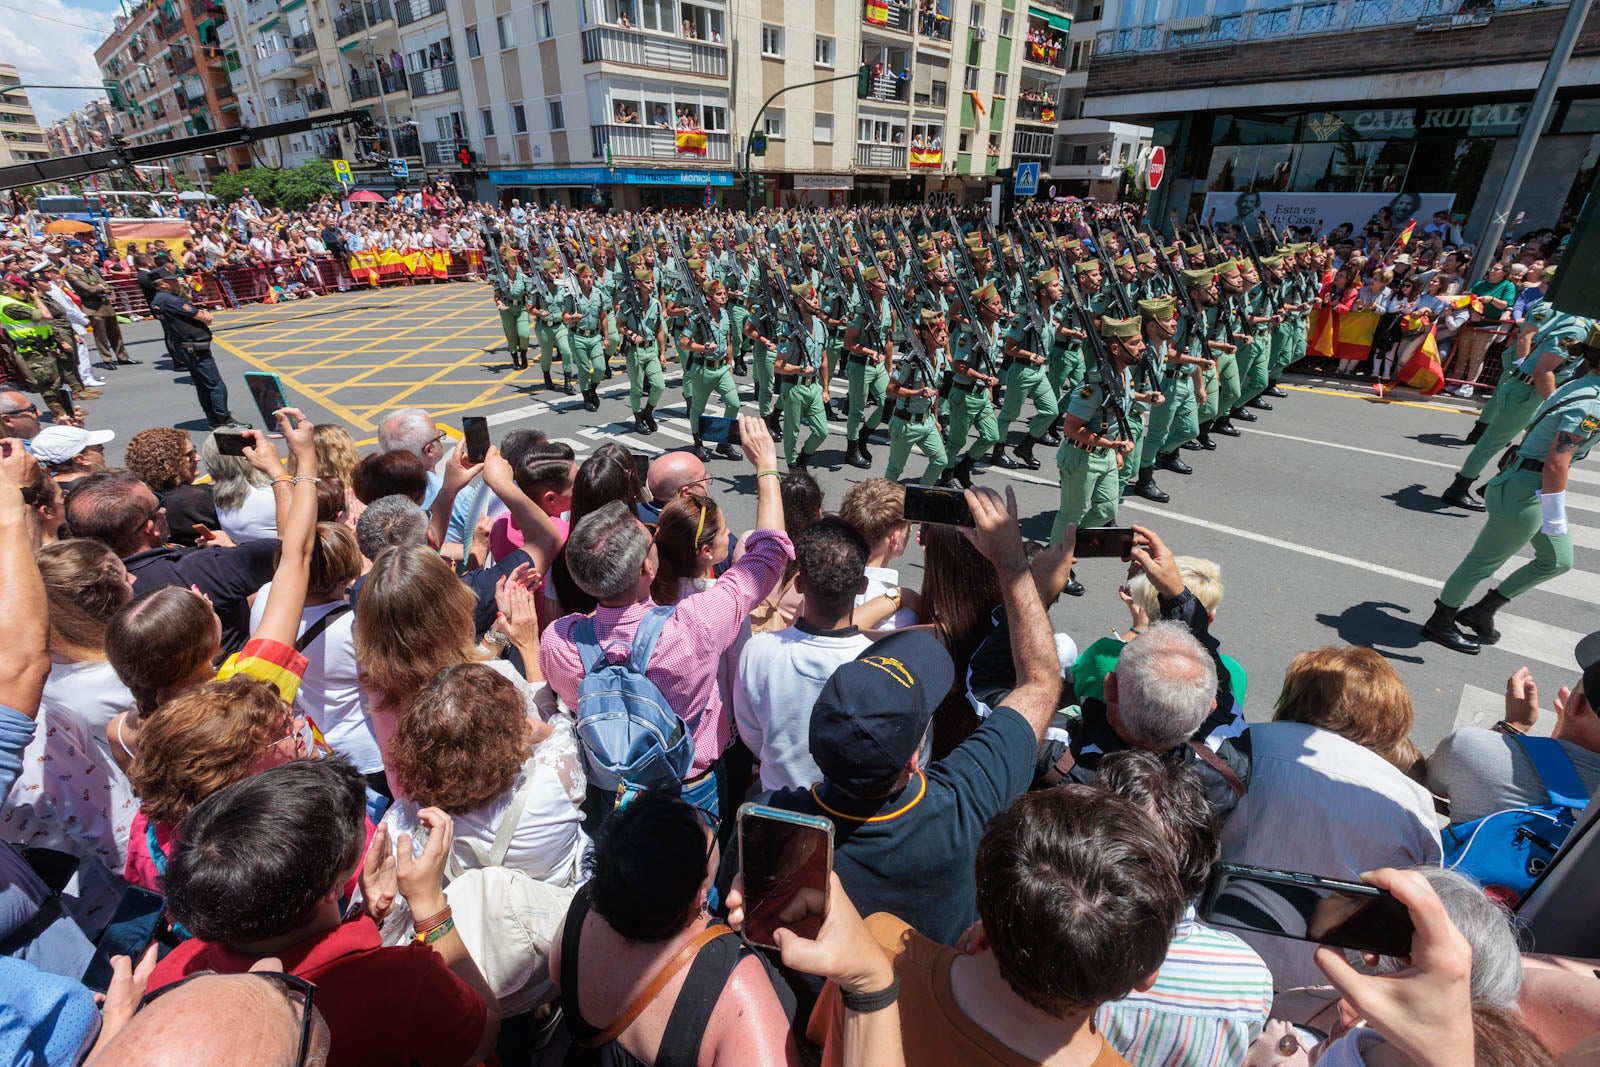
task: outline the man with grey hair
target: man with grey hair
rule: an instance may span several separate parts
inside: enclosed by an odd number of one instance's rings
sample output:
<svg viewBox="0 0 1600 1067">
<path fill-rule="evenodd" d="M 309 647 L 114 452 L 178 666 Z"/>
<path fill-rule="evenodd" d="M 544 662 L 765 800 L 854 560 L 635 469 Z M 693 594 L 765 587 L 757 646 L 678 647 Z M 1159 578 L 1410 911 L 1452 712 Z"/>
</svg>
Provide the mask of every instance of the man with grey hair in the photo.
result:
<svg viewBox="0 0 1600 1067">
<path fill-rule="evenodd" d="M 382 452 L 407 451 L 417 456 L 425 468 L 428 486 L 422 505 L 424 509 L 430 507 L 442 484 L 442 478 L 435 470 L 445 454 L 444 441 L 446 434 L 437 427 L 431 417 L 424 409 L 412 407 L 392 410 L 385 415 L 378 425 L 379 448 Z"/>
</svg>

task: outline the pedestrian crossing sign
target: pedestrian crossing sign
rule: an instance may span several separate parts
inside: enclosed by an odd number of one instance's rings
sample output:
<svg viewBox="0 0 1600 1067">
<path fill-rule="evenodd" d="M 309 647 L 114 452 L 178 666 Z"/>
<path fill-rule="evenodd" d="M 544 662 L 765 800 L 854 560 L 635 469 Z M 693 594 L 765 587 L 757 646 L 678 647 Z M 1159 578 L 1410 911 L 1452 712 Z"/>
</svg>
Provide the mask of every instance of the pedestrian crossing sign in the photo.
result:
<svg viewBox="0 0 1600 1067">
<path fill-rule="evenodd" d="M 347 160 L 341 159 L 336 159 L 332 161 L 334 174 L 337 180 L 347 186 L 352 185 L 352 178 L 349 164 Z"/>
<path fill-rule="evenodd" d="M 1040 164 L 1036 161 L 1018 163 L 1015 171 L 1014 194 L 1018 196 L 1033 196 L 1037 194 L 1040 174 Z"/>
</svg>

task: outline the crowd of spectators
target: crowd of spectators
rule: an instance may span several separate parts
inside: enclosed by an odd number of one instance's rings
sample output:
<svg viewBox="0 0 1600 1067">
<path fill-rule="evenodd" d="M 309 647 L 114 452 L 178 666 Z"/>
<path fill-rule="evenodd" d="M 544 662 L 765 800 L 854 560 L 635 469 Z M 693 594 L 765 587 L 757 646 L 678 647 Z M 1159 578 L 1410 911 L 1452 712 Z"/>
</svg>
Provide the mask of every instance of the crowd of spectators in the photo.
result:
<svg viewBox="0 0 1600 1067">
<path fill-rule="evenodd" d="M 1441 827 L 1543 799 L 1538 775 L 1517 739 L 1542 713 L 1527 669 L 1511 677 L 1500 730 L 1459 729 L 1427 756 L 1413 744 L 1410 695 L 1389 661 L 1361 647 L 1310 649 L 1252 687 L 1229 646 L 1222 571 L 1138 527 L 1124 587 L 1128 629 L 1078 648 L 1069 612 L 1050 613 L 1071 577 L 1073 536 L 1047 549 L 1023 541 L 1009 494 L 969 489 L 970 529 L 907 523 L 902 485 L 875 478 L 854 484 L 833 510 L 808 472 L 782 474 L 761 421 L 740 420 L 755 525 L 739 532 L 692 452 L 666 452 L 641 474 L 627 450 L 609 443 L 583 458 L 534 430 L 514 429 L 476 465 L 418 408 L 384 415 L 377 450 L 362 456 L 346 430 L 287 409 L 236 458 L 164 426 L 135 434 L 116 467 L 42 468 L 38 420 L 9 419 L 0 453 L 0 591 L 8 606 L 8 670 L 0 680 L 0 788 L 4 788 L 0 978 L 8 992 L 0 1055 L 31 1063 L 527 1064 L 531 1062 L 1184 1065 L 1271 1063 L 1543 1064 L 1581 1055 L 1600 1022 L 1590 962 L 1521 955 L 1510 913 L 1467 877 L 1442 867 Z M 1366 881 L 1392 892 L 1416 927 L 1409 958 L 1372 969 L 1305 941 L 1208 923 L 1203 898 L 1218 861 Z M 750 946 L 736 813 L 747 800 L 833 829 L 830 884 L 815 937 L 779 930 L 775 950 Z M 624 769 L 592 712 L 593 678 L 626 662 L 674 725 Z M 1600 785 L 1600 634 L 1578 647 L 1579 682 L 1555 699 L 1556 737 L 1588 793 Z M 127 935 L 118 907 L 160 897 L 152 947 L 113 961 L 103 1003 L 85 987 L 98 946 Z M 920 590 L 896 565 L 914 541 L 923 549 Z M 1246 692 L 1273 706 L 1246 719 Z"/>
</svg>

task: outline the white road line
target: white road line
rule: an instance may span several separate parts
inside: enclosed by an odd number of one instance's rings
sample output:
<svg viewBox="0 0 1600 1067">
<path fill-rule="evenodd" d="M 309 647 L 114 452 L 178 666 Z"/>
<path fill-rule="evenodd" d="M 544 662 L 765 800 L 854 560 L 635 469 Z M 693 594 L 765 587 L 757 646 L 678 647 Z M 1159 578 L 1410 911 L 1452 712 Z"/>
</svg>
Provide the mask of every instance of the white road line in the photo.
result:
<svg viewBox="0 0 1600 1067">
<path fill-rule="evenodd" d="M 1600 549 L 1600 529 L 1574 525 L 1569 522 L 1569 528 L 1572 541 L 1575 546 L 1594 549 Z"/>
<path fill-rule="evenodd" d="M 1350 451 L 1390 459 L 1394 459 L 1440 467 L 1454 470 L 1459 468 L 1459 463 L 1449 463 L 1388 452 L 1351 445 L 1286 434 L 1250 427 L 1240 426 L 1239 429 L 1248 435 L 1260 435 L 1331 448 Z"/>
<path fill-rule="evenodd" d="M 1600 512 L 1600 496 L 1595 496 L 1577 493 L 1567 490 L 1566 502 L 1569 510 L 1579 510 Z"/>
</svg>

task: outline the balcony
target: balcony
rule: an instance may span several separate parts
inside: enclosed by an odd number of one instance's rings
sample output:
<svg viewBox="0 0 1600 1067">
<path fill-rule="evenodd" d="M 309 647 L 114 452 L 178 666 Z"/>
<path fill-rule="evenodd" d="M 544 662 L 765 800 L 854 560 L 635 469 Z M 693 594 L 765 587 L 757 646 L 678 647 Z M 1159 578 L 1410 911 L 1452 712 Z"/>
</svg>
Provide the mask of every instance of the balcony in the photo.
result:
<svg viewBox="0 0 1600 1067">
<path fill-rule="evenodd" d="M 690 73 L 721 78 L 728 76 L 728 50 L 725 45 L 689 40 L 671 36 L 606 26 L 583 30 L 583 63 L 612 62 L 667 72 Z"/>
<path fill-rule="evenodd" d="M 405 91 L 407 87 L 404 75 L 391 71 L 375 76 L 370 73 L 349 80 L 348 87 L 351 100 L 356 101 L 377 97 L 380 93 L 387 94 Z"/>
<path fill-rule="evenodd" d="M 297 99 L 278 104 L 269 104 L 267 111 L 269 122 L 284 122 L 307 118 L 308 109 L 305 103 Z"/>
<path fill-rule="evenodd" d="M 1014 133 L 1012 147 L 1012 156 L 1048 158 L 1052 153 L 1054 142 L 1053 134 L 1019 130 Z"/>
<path fill-rule="evenodd" d="M 881 144 L 873 143 L 869 144 L 857 143 L 856 164 L 860 168 L 903 170 L 907 167 L 907 147 L 903 145 Z"/>
<path fill-rule="evenodd" d="M 1054 72 L 1066 72 L 1069 63 L 1071 51 L 1067 41 L 1067 34 L 1038 23 L 1038 29 L 1030 29 L 1027 40 L 1022 44 L 1022 57 L 1025 64 L 1049 69 Z"/>
<path fill-rule="evenodd" d="M 1385 26 L 1409 26 L 1418 30 L 1482 25 L 1495 15 L 1549 5 L 1546 0 L 1500 0 L 1476 10 L 1464 11 L 1458 0 L 1307 0 L 1301 3 L 1275 6 L 1232 14 L 1180 19 L 1100 32 L 1096 37 L 1095 54 L 1144 53 L 1231 46 L 1248 42 L 1300 39 L 1311 36 L 1368 30 Z"/>
<path fill-rule="evenodd" d="M 425 163 L 431 166 L 459 166 L 456 155 L 462 143 L 457 141 L 440 141 L 436 142 L 422 142 L 421 147 L 421 156 Z"/>
<path fill-rule="evenodd" d="M 902 0 L 865 0 L 863 11 L 863 23 L 876 28 L 890 30 L 910 35 L 912 33 L 913 9 L 911 4 Z"/>
<path fill-rule="evenodd" d="M 304 92 L 303 97 L 305 105 L 308 111 L 314 111 L 325 110 L 332 107 L 327 94 L 321 90 L 311 89 Z"/>
<path fill-rule="evenodd" d="M 936 11 L 932 14 L 918 14 L 918 35 L 926 42 L 932 41 L 950 43 L 953 37 L 953 24 L 948 11 Z"/>
<path fill-rule="evenodd" d="M 1018 100 L 1016 106 L 1016 115 L 1018 120 L 1049 125 L 1054 125 L 1057 119 L 1058 111 L 1053 99 L 1037 100 L 1024 97 Z"/>
<path fill-rule="evenodd" d="M 244 6 L 245 22 L 252 25 L 280 15 L 277 0 L 247 0 Z"/>
<path fill-rule="evenodd" d="M 286 49 L 279 49 L 262 56 L 258 51 L 253 65 L 257 77 L 265 79 L 282 74 L 296 64 L 295 55 Z M 292 72 L 284 76 L 290 79 L 294 76 Z"/>
<path fill-rule="evenodd" d="M 216 97 L 219 101 L 231 99 L 236 99 L 237 94 L 229 79 L 224 79 L 216 82 L 213 90 Z"/>
<path fill-rule="evenodd" d="M 1074 180 L 1105 181 L 1114 180 L 1117 176 L 1120 168 L 1109 162 L 1104 163 L 1055 165 L 1051 167 L 1051 175 L 1058 180 Z"/>
<path fill-rule="evenodd" d="M 300 53 L 316 51 L 316 45 L 314 33 L 308 31 L 295 36 L 290 41 L 290 50 Z"/>
<path fill-rule="evenodd" d="M 184 27 L 182 15 L 175 11 L 171 17 L 161 19 L 157 25 L 157 31 L 164 40 L 183 35 Z"/>
<path fill-rule="evenodd" d="M 190 11 L 197 21 L 207 18 L 226 18 L 226 12 L 222 4 L 214 0 L 190 0 Z"/>
<path fill-rule="evenodd" d="M 878 101 L 908 102 L 910 98 L 910 78 L 901 79 L 890 73 L 885 73 L 875 77 L 872 81 L 867 99 Z"/>
<path fill-rule="evenodd" d="M 594 157 L 604 158 L 608 145 L 613 159 L 638 159 L 696 164 L 704 162 L 727 162 L 731 158 L 729 134 L 704 131 L 705 154 L 678 151 L 678 131 L 656 127 L 633 125 L 603 125 L 591 127 Z"/>
<path fill-rule="evenodd" d="M 422 19 L 444 12 L 446 6 L 444 0 L 394 0 L 394 15 L 398 26 L 405 26 Z"/>
<path fill-rule="evenodd" d="M 216 38 L 216 43 L 223 48 L 231 48 L 235 40 L 235 32 L 231 22 L 220 22 L 215 26 Z"/>
<path fill-rule="evenodd" d="M 453 62 L 411 74 L 409 82 L 411 94 L 416 97 L 438 94 L 457 90 L 459 86 L 457 70 Z"/>
<path fill-rule="evenodd" d="M 335 18 L 335 36 L 340 39 L 363 33 L 368 29 L 393 18 L 388 0 L 367 0 L 359 6 Z"/>
<path fill-rule="evenodd" d="M 192 53 L 184 51 L 174 51 L 171 55 L 172 64 L 171 65 L 172 73 L 176 76 L 195 70 L 197 66 L 196 58 Z"/>
</svg>

